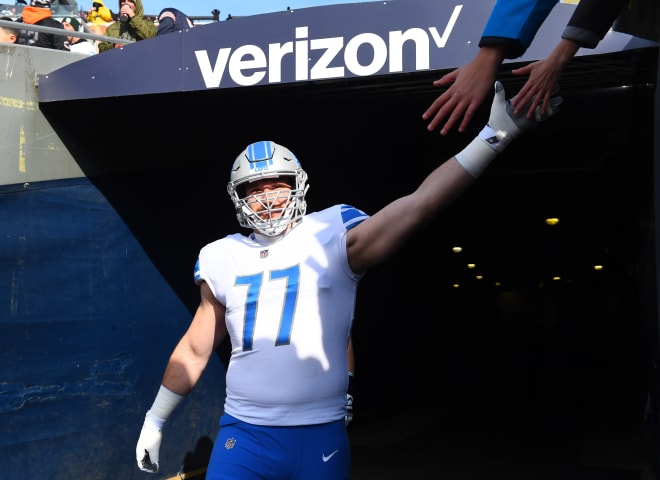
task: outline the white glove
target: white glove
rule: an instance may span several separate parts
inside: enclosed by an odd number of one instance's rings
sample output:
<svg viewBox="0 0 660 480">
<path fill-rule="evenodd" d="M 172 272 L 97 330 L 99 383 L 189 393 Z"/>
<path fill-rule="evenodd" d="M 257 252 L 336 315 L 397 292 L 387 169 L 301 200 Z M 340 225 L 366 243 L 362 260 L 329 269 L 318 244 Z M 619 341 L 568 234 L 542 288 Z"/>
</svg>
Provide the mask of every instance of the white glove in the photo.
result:
<svg viewBox="0 0 660 480">
<path fill-rule="evenodd" d="M 158 425 L 158 417 L 154 419 L 150 418 L 150 411 L 148 411 L 136 446 L 136 455 L 137 465 L 140 470 L 151 473 L 157 473 L 159 466 L 159 453 L 162 437 L 161 429 Z"/>
<path fill-rule="evenodd" d="M 354 400 L 353 395 L 355 379 L 354 373 L 349 371 L 348 374 L 348 387 L 346 397 L 346 402 L 345 406 L 346 410 L 345 417 L 345 425 L 347 428 L 353 419 L 353 404 Z"/>
<path fill-rule="evenodd" d="M 345 425 L 347 428 L 353 418 L 353 397 L 352 395 L 347 393 L 346 396 L 346 408 L 345 421 Z"/>
<path fill-rule="evenodd" d="M 537 105 L 534 118 L 527 118 L 526 113 L 529 109 L 525 106 L 524 111 L 516 116 L 510 100 L 505 100 L 505 93 L 503 85 L 497 80 L 494 85 L 495 93 L 488 123 L 480 132 L 477 137 L 460 152 L 455 155 L 456 160 L 462 165 L 469 174 L 476 178 L 481 174 L 497 155 L 503 151 L 512 141 L 523 133 L 537 126 L 542 121 L 553 115 L 558 111 L 558 107 L 563 101 L 562 97 L 552 97 L 544 114 L 540 114 L 541 106 Z"/>
<path fill-rule="evenodd" d="M 541 107 L 540 103 L 536 108 L 534 118 L 530 118 L 526 117 L 527 107 L 524 112 L 514 116 L 514 110 L 510 100 L 505 100 L 505 92 L 502 83 L 496 81 L 494 85 L 495 93 L 491 109 L 488 125 L 494 132 L 494 136 L 486 138 L 480 135 L 487 143 L 499 153 L 516 138 L 521 134 L 535 127 L 542 121 L 553 115 L 559 110 L 558 107 L 563 101 L 562 97 L 552 97 L 549 102 L 548 107 L 543 115 L 540 113 Z"/>
</svg>

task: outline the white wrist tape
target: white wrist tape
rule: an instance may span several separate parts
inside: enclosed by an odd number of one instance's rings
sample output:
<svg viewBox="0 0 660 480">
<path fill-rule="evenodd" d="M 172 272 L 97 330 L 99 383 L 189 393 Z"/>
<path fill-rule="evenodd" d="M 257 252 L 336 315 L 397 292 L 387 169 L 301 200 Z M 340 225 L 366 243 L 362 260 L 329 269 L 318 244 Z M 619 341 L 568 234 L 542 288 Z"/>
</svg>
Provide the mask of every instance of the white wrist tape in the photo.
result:
<svg viewBox="0 0 660 480">
<path fill-rule="evenodd" d="M 497 141 L 496 133 L 490 126 L 486 125 L 481 131 L 478 136 L 473 139 L 463 150 L 455 155 L 456 159 L 467 172 L 474 177 L 478 177 L 495 158 L 499 152 L 495 147 L 491 146 L 494 137 Z"/>
<path fill-rule="evenodd" d="M 150 410 L 146 412 L 143 428 L 149 428 L 153 430 L 161 431 L 166 422 L 166 420 L 156 416 Z"/>
<path fill-rule="evenodd" d="M 164 386 L 162 384 L 152 406 L 147 415 L 145 421 L 147 420 L 159 429 L 161 429 L 173 411 L 184 397 L 184 396 L 171 391 Z"/>
</svg>

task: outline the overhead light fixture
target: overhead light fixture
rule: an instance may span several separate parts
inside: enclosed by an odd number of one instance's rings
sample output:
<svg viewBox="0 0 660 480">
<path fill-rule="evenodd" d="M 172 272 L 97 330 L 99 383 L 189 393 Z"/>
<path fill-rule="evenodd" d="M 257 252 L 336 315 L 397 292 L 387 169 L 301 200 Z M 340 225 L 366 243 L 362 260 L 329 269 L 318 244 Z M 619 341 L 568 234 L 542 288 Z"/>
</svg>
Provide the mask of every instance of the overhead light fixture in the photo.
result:
<svg viewBox="0 0 660 480">
<path fill-rule="evenodd" d="M 560 220 L 556 217 L 545 218 L 545 223 L 550 226 L 554 226 L 558 224 Z"/>
</svg>

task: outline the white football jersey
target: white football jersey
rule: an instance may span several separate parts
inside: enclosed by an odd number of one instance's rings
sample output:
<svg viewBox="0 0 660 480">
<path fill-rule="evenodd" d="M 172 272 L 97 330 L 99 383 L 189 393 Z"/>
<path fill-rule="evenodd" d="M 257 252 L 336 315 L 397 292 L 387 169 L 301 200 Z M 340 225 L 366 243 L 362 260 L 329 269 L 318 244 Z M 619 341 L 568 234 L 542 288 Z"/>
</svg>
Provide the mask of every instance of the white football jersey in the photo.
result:
<svg viewBox="0 0 660 480">
<path fill-rule="evenodd" d="M 226 380 L 225 412 L 241 420 L 258 425 L 300 425 L 324 423 L 344 418 L 347 383 L 347 344 L 353 317 L 357 287 L 361 277 L 350 271 L 346 251 L 346 231 L 368 217 L 364 212 L 346 205 L 337 205 L 321 211 L 306 215 L 299 224 L 282 237 L 234 234 L 208 244 L 200 252 L 195 271 L 195 283 L 206 281 L 215 296 L 226 308 L 226 324 L 231 340 L 232 350 Z"/>
</svg>

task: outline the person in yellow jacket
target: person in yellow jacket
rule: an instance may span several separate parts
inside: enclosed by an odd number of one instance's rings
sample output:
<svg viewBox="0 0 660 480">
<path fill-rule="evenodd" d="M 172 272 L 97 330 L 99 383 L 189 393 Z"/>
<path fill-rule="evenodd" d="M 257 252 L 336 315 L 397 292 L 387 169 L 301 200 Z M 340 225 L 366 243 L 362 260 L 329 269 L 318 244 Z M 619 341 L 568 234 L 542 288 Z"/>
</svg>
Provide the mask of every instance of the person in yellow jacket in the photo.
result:
<svg viewBox="0 0 660 480">
<path fill-rule="evenodd" d="M 103 0 L 95 0 L 92 5 L 88 12 L 88 16 L 87 18 L 88 22 L 96 24 L 103 23 L 109 23 L 119 18 L 110 9 L 105 6 Z"/>
<path fill-rule="evenodd" d="M 157 28 L 152 20 L 145 17 L 143 5 L 141 0 L 119 0 L 119 19 L 107 27 L 105 36 L 120 38 L 126 40 L 139 41 L 157 36 Z M 105 42 L 100 42 L 98 46 L 99 53 L 124 45 L 120 43 Z"/>
</svg>

